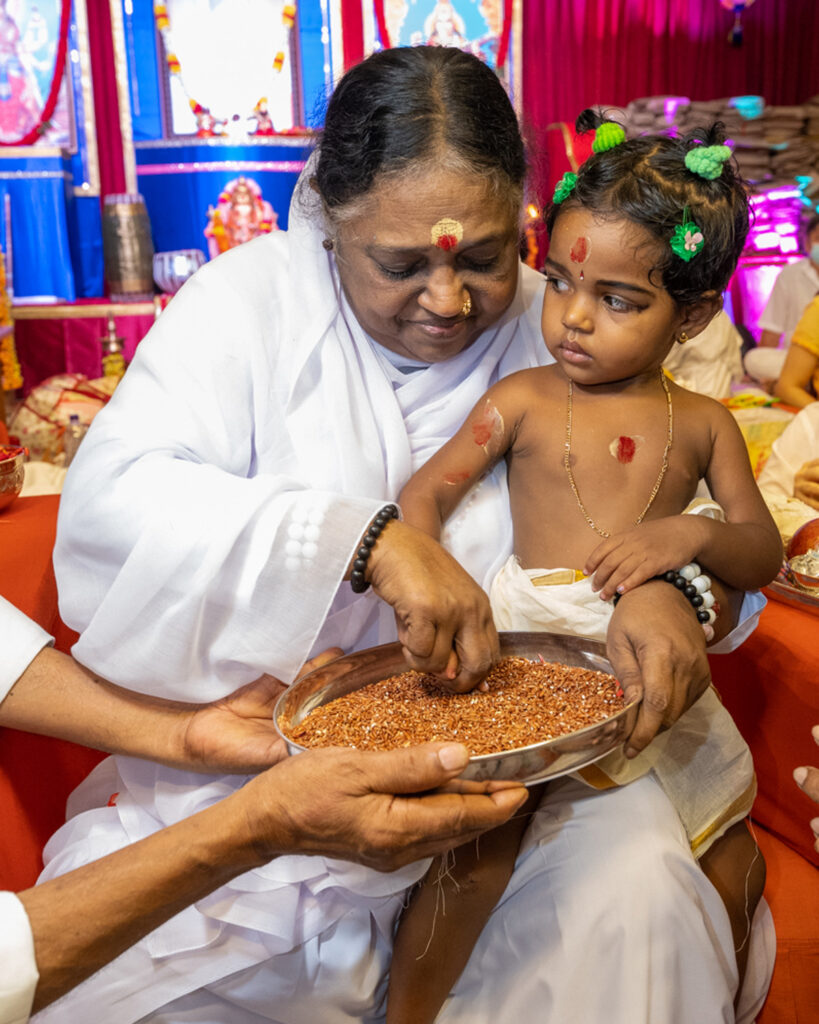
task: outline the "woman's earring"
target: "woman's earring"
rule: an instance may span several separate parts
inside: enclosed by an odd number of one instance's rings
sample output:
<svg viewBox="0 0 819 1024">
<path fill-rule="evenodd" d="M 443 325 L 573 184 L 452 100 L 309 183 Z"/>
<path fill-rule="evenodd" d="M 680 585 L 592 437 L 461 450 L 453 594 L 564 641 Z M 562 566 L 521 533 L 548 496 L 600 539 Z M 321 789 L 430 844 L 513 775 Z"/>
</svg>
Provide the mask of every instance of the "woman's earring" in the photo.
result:
<svg viewBox="0 0 819 1024">
<path fill-rule="evenodd" d="M 323 248 L 327 251 L 333 250 L 334 246 L 334 240 L 330 238 L 325 238 L 322 242 Z"/>
<path fill-rule="evenodd" d="M 676 340 L 680 344 L 685 344 L 689 340 L 688 336 L 686 332 L 681 332 Z"/>
<path fill-rule="evenodd" d="M 470 294 L 467 289 L 466 294 L 466 298 L 464 302 L 461 311 L 461 316 L 466 317 L 471 313 L 472 307 L 472 302 Z"/>
</svg>

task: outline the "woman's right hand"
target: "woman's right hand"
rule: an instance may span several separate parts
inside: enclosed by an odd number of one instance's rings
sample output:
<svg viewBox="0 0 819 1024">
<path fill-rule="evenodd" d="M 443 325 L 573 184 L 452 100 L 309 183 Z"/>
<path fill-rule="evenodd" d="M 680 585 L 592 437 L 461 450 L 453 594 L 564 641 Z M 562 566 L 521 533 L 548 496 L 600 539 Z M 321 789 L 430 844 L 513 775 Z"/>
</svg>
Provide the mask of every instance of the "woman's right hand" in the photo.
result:
<svg viewBox="0 0 819 1024">
<path fill-rule="evenodd" d="M 819 459 L 814 459 L 803 464 L 794 477 L 794 497 L 815 509 L 819 509 Z"/>
<path fill-rule="evenodd" d="M 422 531 L 397 520 L 392 520 L 383 530 L 368 562 L 370 582 L 376 594 L 394 609 L 400 641 L 409 667 L 438 675 L 443 686 L 454 692 L 467 692 L 481 682 L 499 656 L 499 644 L 487 595 L 451 555 L 435 540 Z"/>
</svg>

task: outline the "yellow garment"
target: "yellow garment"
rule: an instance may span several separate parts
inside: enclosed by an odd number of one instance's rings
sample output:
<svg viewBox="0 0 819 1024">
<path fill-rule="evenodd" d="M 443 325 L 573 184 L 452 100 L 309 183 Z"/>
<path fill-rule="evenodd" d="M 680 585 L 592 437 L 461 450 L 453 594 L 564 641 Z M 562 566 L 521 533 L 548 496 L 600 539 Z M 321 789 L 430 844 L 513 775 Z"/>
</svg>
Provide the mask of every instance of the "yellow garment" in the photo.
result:
<svg viewBox="0 0 819 1024">
<path fill-rule="evenodd" d="M 819 296 L 817 296 L 807 307 L 793 333 L 790 344 L 796 345 L 806 350 L 819 359 Z M 811 384 L 814 394 L 819 395 L 819 364 L 812 375 Z"/>
</svg>

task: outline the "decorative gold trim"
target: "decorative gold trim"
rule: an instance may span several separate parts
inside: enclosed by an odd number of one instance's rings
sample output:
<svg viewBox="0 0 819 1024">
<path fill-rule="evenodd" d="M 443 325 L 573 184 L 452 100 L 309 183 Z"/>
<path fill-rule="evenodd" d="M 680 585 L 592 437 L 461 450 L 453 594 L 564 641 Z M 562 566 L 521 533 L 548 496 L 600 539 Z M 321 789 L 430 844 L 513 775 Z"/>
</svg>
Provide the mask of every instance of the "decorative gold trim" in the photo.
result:
<svg viewBox="0 0 819 1024">
<path fill-rule="evenodd" d="M 33 320 L 78 319 L 113 316 L 144 315 L 155 315 L 155 303 L 145 301 L 126 303 L 99 303 L 74 305 L 70 304 L 26 305 L 12 306 L 12 316 L 14 320 Z"/>
<path fill-rule="evenodd" d="M 554 122 L 547 125 L 546 130 L 557 129 L 561 131 L 563 139 L 565 151 L 571 170 L 576 173 L 579 166 L 574 153 L 573 140 L 566 122 Z"/>
<path fill-rule="evenodd" d="M 121 0 L 109 0 L 117 89 L 117 97 L 126 192 L 137 193 L 137 181 L 129 91 L 128 86 L 128 69 Z"/>
<path fill-rule="evenodd" d="M 249 136 L 244 140 L 239 141 L 216 138 L 199 138 L 195 135 L 185 136 L 177 136 L 171 139 L 144 140 L 133 142 L 134 151 L 146 151 L 166 149 L 177 149 L 191 146 L 213 148 L 242 148 L 269 147 L 302 148 L 313 145 L 318 136 L 317 132 L 310 131 L 299 135 L 286 135 L 254 138 Z"/>
<path fill-rule="evenodd" d="M 73 194 L 85 196 L 98 196 L 100 192 L 100 179 L 94 105 L 90 61 L 90 50 L 87 19 L 86 0 L 74 0 L 74 8 L 78 41 L 78 56 L 80 68 L 81 91 L 84 116 L 84 128 L 87 165 L 87 180 L 80 185 L 75 185 Z"/>
<path fill-rule="evenodd" d="M 26 158 L 24 159 L 47 157 L 62 157 L 63 151 L 60 147 L 54 146 L 45 147 L 41 146 L 34 147 L 28 146 L 11 146 L 2 148 L 1 158 Z"/>
</svg>

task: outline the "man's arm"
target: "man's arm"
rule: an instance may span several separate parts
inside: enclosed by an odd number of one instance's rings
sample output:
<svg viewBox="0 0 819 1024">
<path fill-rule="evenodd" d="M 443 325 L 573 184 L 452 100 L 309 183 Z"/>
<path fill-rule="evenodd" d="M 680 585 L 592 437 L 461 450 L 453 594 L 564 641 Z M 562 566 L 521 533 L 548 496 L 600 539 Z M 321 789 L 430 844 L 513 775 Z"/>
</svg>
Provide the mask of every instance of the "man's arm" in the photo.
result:
<svg viewBox="0 0 819 1024">
<path fill-rule="evenodd" d="M 758 343 L 758 347 L 766 347 L 777 348 L 781 337 L 781 332 L 765 329 L 761 333 Z"/>
<path fill-rule="evenodd" d="M 507 820 L 526 798 L 526 789 L 516 785 L 481 794 L 474 785 L 464 791 L 413 796 L 394 795 L 425 792 L 451 781 L 466 765 L 469 753 L 459 744 L 431 744 L 421 747 L 382 753 L 339 750 L 310 751 L 291 758 L 251 780 L 246 786 L 214 806 L 95 862 L 19 894 L 30 919 L 40 979 L 34 1001 L 35 1012 L 62 995 L 176 913 L 234 877 L 285 853 L 323 855 L 347 859 L 387 871 L 460 845 Z"/>
</svg>

